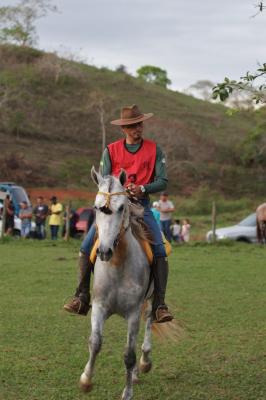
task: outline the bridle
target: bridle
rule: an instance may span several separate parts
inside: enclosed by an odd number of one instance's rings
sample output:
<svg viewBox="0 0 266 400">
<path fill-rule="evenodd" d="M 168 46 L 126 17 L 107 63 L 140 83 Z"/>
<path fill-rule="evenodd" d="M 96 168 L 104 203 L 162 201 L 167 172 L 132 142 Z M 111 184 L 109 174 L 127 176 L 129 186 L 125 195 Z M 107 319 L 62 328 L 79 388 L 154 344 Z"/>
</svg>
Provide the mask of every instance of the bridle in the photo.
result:
<svg viewBox="0 0 266 400">
<path fill-rule="evenodd" d="M 97 194 L 102 195 L 106 198 L 106 202 L 105 205 L 100 209 L 104 209 L 110 210 L 110 214 L 112 211 L 112 210 L 110 206 L 111 197 L 117 195 L 121 195 L 128 196 L 128 191 L 116 192 L 109 193 L 111 192 L 106 192 L 98 191 Z M 130 223 L 130 221 L 126 227 L 124 226 L 125 214 L 125 210 L 123 210 L 123 215 L 120 229 L 118 234 L 113 243 L 114 249 L 118 245 L 122 237 L 127 231 L 129 229 Z M 96 224 L 96 228 L 98 232 L 98 228 Z"/>
<path fill-rule="evenodd" d="M 111 209 L 110 206 L 111 196 L 118 195 L 126 195 L 127 197 L 127 193 L 126 191 L 120 192 L 114 192 L 112 193 L 108 192 L 104 192 L 98 191 L 97 195 L 100 194 L 98 195 L 102 195 L 106 198 L 106 202 L 104 206 L 105 207 Z"/>
</svg>

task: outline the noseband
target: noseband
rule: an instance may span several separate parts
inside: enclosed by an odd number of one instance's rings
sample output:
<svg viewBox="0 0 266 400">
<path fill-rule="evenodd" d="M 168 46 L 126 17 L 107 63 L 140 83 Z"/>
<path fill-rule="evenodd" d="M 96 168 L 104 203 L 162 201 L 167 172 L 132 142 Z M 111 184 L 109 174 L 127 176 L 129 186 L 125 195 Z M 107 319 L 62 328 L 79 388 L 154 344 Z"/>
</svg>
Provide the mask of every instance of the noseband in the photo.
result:
<svg viewBox="0 0 266 400">
<path fill-rule="evenodd" d="M 111 197 L 117 195 L 121 195 L 128 196 L 128 194 L 126 191 L 120 192 L 111 192 L 113 193 L 107 192 L 102 192 L 100 191 L 96 194 L 102 195 L 106 198 L 106 202 L 104 206 L 103 206 L 105 209 L 110 211 L 111 214 L 112 212 L 112 210 L 110 206 Z M 127 227 L 124 227 L 124 213 L 123 211 L 123 216 L 121 226 L 118 234 L 114 241 L 113 246 L 114 244 L 114 248 L 117 246 L 121 238 L 126 232 L 128 229 L 130 225 L 129 223 Z M 98 226 L 97 229 L 98 231 Z"/>
<path fill-rule="evenodd" d="M 114 193 L 106 192 L 100 192 L 100 191 L 96 194 L 102 195 L 106 198 L 106 202 L 104 206 L 105 207 L 111 209 L 110 206 L 111 196 L 118 195 L 126 195 L 127 197 L 127 192 L 123 191 L 124 192 L 112 192 Z"/>
</svg>

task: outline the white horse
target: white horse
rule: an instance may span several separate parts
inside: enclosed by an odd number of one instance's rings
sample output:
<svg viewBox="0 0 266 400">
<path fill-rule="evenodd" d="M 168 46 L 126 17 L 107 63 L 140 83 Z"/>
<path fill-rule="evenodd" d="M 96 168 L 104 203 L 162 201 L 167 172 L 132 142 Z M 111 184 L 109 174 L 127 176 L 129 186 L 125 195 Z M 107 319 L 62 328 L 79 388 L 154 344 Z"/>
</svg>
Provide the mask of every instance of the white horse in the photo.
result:
<svg viewBox="0 0 266 400">
<path fill-rule="evenodd" d="M 123 170 L 117 178 L 111 176 L 103 177 L 92 167 L 92 177 L 99 190 L 95 198 L 96 221 L 99 243 L 94 271 L 93 294 L 91 321 L 91 335 L 89 341 L 90 358 L 80 378 L 80 386 L 82 390 L 89 391 L 92 387 L 92 379 L 96 357 L 101 349 L 104 321 L 113 314 L 118 314 L 127 321 L 128 329 L 126 349 L 124 355 L 124 360 L 126 368 L 126 385 L 123 391 L 122 400 L 130 400 L 133 395 L 133 382 L 138 379 L 137 374 L 138 370 L 136 360 L 136 345 L 142 310 L 145 298 L 150 298 L 153 288 L 149 289 L 150 283 L 150 267 L 145 253 L 141 245 L 132 232 L 131 216 L 127 194 L 123 186 L 126 180 L 126 174 Z M 151 338 L 152 316 L 150 300 L 146 309 L 146 324 L 144 340 L 142 346 L 142 353 L 139 365 L 140 371 L 147 372 L 152 368 L 151 360 L 149 355 L 151 350 Z"/>
</svg>

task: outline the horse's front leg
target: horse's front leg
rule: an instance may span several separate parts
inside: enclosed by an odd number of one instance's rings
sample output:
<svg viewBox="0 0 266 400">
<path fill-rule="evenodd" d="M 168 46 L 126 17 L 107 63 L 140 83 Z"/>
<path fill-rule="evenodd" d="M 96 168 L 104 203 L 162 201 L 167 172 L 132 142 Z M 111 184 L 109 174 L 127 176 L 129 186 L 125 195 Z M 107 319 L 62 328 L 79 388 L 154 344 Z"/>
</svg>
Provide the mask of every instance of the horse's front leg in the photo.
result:
<svg viewBox="0 0 266 400">
<path fill-rule="evenodd" d="M 152 325 L 152 307 L 151 302 L 149 299 L 147 302 L 147 309 L 145 310 L 145 314 L 146 322 L 144 340 L 142 346 L 142 355 L 140 359 L 140 362 L 139 367 L 140 371 L 146 373 L 150 371 L 152 367 L 152 362 L 150 358 L 151 347 Z"/>
<path fill-rule="evenodd" d="M 90 355 L 89 360 L 85 367 L 84 371 L 80 378 L 80 388 L 84 391 L 90 391 L 92 388 L 92 379 L 96 357 L 100 351 L 102 343 L 102 335 L 104 322 L 106 318 L 106 313 L 104 309 L 97 303 L 93 303 L 92 307 L 91 320 L 91 335 L 89 341 L 89 349 Z"/>
<path fill-rule="evenodd" d="M 127 344 L 124 355 L 124 360 L 126 368 L 126 385 L 123 392 L 122 396 L 122 400 L 128 400 L 132 399 L 133 393 L 133 372 L 136 367 L 136 344 L 140 321 L 140 310 L 136 310 L 128 319 L 128 327 Z"/>
</svg>

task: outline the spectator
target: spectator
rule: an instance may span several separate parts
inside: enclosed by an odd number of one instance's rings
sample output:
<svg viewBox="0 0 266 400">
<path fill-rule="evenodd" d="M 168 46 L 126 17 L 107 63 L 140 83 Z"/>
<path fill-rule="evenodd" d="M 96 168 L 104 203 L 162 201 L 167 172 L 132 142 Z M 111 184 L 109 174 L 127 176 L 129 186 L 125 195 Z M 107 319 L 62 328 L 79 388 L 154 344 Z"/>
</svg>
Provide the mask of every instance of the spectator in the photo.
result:
<svg viewBox="0 0 266 400">
<path fill-rule="evenodd" d="M 155 201 L 154 201 L 152 205 L 152 206 L 151 210 L 155 219 L 159 226 L 160 226 L 160 211 L 158 210 L 159 204 L 159 202 Z"/>
<path fill-rule="evenodd" d="M 184 242 L 189 242 L 190 238 L 190 229 L 191 227 L 189 219 L 184 219 L 183 222 L 181 232 L 181 240 Z"/>
<path fill-rule="evenodd" d="M 169 200 L 168 199 L 168 193 L 166 192 L 162 192 L 159 202 L 159 206 L 158 208 L 160 212 L 160 219 L 161 229 L 163 232 L 166 238 L 170 243 L 171 241 L 171 231 L 170 229 L 172 217 L 172 212 L 174 211 L 174 207 L 173 203 Z"/>
<path fill-rule="evenodd" d="M 57 240 L 59 228 L 61 223 L 61 214 L 63 210 L 62 204 L 60 204 L 57 200 L 56 196 L 52 196 L 50 200 L 51 201 L 50 212 L 49 224 L 51 232 L 51 239 L 53 240 Z"/>
<path fill-rule="evenodd" d="M 25 201 L 22 201 L 20 204 L 19 218 L 21 219 L 21 237 L 26 238 L 28 238 L 30 235 L 31 227 L 32 209 L 30 205 Z"/>
<path fill-rule="evenodd" d="M 78 220 L 78 214 L 74 211 L 76 210 L 71 209 L 69 215 L 69 236 L 71 237 L 75 237 L 77 232 L 76 228 L 76 224 Z M 63 223 L 62 237 L 66 239 L 66 228 L 67 212 L 65 212 L 63 217 L 64 225 Z"/>
<path fill-rule="evenodd" d="M 172 224 L 170 228 L 171 228 L 171 232 L 173 240 L 177 243 L 180 241 L 180 237 L 181 229 L 180 221 L 179 219 L 175 219 L 173 224 Z"/>
<path fill-rule="evenodd" d="M 33 210 L 33 213 L 35 217 L 36 229 L 36 235 L 38 239 L 45 239 L 46 235 L 45 226 L 46 219 L 49 211 L 48 205 L 44 204 L 44 200 L 42 196 L 37 197 L 37 204 Z"/>
<path fill-rule="evenodd" d="M 89 230 L 91 226 L 94 222 L 95 218 L 95 214 L 93 209 L 92 208 L 88 210 L 89 212 L 88 211 L 87 223 L 86 232 L 83 233 L 87 233 Z"/>
<path fill-rule="evenodd" d="M 9 236 L 13 234 L 14 224 L 14 218 L 15 210 L 12 202 L 9 195 L 7 195 L 5 201 L 6 212 L 5 219 L 5 235 Z"/>
</svg>

